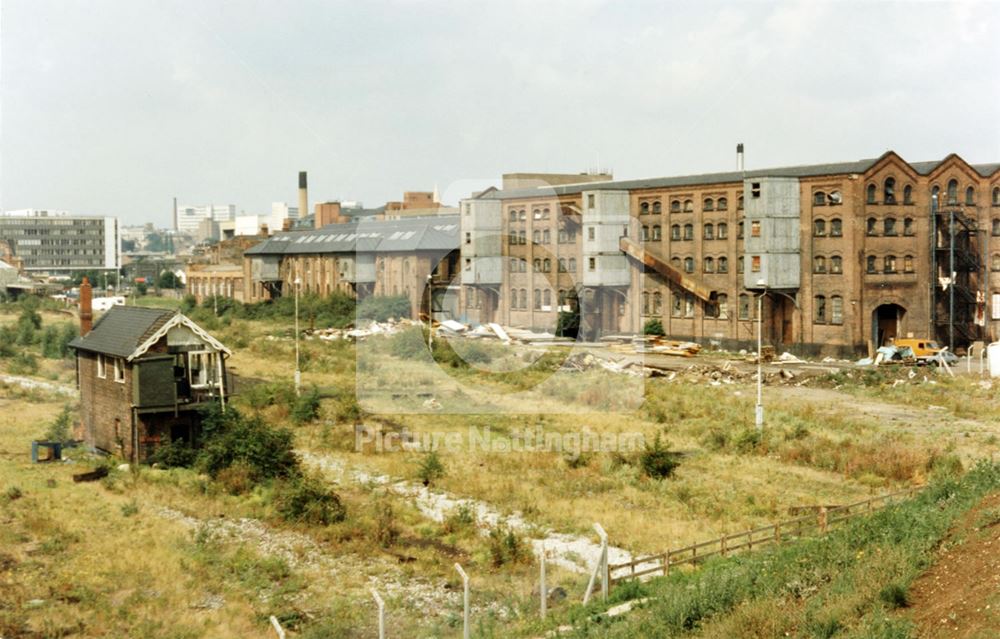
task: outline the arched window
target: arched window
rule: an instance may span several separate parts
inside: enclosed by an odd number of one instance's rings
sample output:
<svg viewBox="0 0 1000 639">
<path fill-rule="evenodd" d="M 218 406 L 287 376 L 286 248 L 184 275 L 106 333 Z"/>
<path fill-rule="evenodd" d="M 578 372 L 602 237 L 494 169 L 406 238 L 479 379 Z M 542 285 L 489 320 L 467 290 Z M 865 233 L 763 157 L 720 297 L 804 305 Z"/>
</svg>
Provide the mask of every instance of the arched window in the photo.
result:
<svg viewBox="0 0 1000 639">
<path fill-rule="evenodd" d="M 903 236 L 913 236 L 915 233 L 914 219 L 908 217 L 904 219 Z"/>
<path fill-rule="evenodd" d="M 991 257 L 991 271 L 1000 271 L 1000 254 L 994 253 Z"/>
<path fill-rule="evenodd" d="M 744 237 L 744 224 L 743 220 L 738 222 L 737 233 L 737 239 L 743 239 Z"/>
<path fill-rule="evenodd" d="M 975 191 L 974 187 L 970 186 L 966 189 L 965 204 L 971 206 L 975 205 Z"/>
<path fill-rule="evenodd" d="M 840 295 L 835 295 L 830 297 L 830 324 L 843 324 L 843 299 Z"/>
<path fill-rule="evenodd" d="M 884 257 L 884 269 L 883 269 L 885 273 L 896 273 L 896 257 L 893 255 L 888 255 Z"/>
<path fill-rule="evenodd" d="M 514 273 L 518 272 L 518 262 L 519 262 L 518 258 L 511 257 L 509 261 L 509 268 L 510 272 Z"/>
<path fill-rule="evenodd" d="M 680 200 L 672 200 L 670 206 L 671 213 L 672 212 L 680 212 L 681 210 L 681 204 Z"/>
<path fill-rule="evenodd" d="M 650 294 L 647 290 L 642 293 L 642 314 L 646 315 L 650 314 Z"/>
<path fill-rule="evenodd" d="M 641 240 L 644 241 L 648 241 L 649 239 L 649 228 L 646 224 L 641 227 Z"/>
<path fill-rule="evenodd" d="M 904 273 L 910 273 L 914 272 L 914 259 L 912 255 L 905 255 L 904 258 Z"/>
<path fill-rule="evenodd" d="M 558 289 L 558 304 L 561 308 L 566 305 L 566 291 L 563 289 Z"/>
<path fill-rule="evenodd" d="M 867 219 L 866 224 L 866 234 L 870 236 L 876 235 L 877 229 L 877 220 L 872 217 Z"/>
<path fill-rule="evenodd" d="M 703 211 L 710 211 L 714 210 L 714 200 L 711 198 L 705 198 L 703 201 Z"/>
<path fill-rule="evenodd" d="M 866 204 L 876 204 L 876 188 L 875 184 L 870 184 L 867 186 L 866 197 Z"/>
<path fill-rule="evenodd" d="M 717 317 L 721 319 L 726 319 L 729 317 L 728 294 L 721 293 L 717 296 L 716 301 Z"/>
<path fill-rule="evenodd" d="M 947 205 L 958 205 L 958 196 L 957 194 L 958 184 L 957 180 L 953 179 L 948 182 L 947 189 Z"/>
<path fill-rule="evenodd" d="M 684 229 L 683 240 L 693 240 L 693 224 L 684 224 Z"/>
<path fill-rule="evenodd" d="M 540 220 L 541 218 L 541 213 L 540 209 L 536 208 L 532 210 L 532 215 L 534 220 Z"/>
<path fill-rule="evenodd" d="M 679 224 L 675 224 L 671 226 L 670 239 L 674 241 L 681 239 L 681 228 Z"/>
<path fill-rule="evenodd" d="M 724 197 L 720 197 L 716 202 L 716 210 L 723 211 L 728 210 L 728 200 Z"/>
<path fill-rule="evenodd" d="M 710 223 L 706 223 L 703 227 L 703 235 L 704 239 L 708 240 L 712 240 L 714 237 L 714 226 Z"/>
<path fill-rule="evenodd" d="M 1000 218 L 994 218 L 992 221 L 992 236 L 1000 236 Z"/>
<path fill-rule="evenodd" d="M 826 274 L 826 258 L 822 256 L 814 256 L 814 273 L 821 274 Z"/>
<path fill-rule="evenodd" d="M 994 187 L 992 194 L 992 206 L 1000 206 L 1000 187 Z"/>
<path fill-rule="evenodd" d="M 895 189 L 895 178 L 889 177 L 884 181 L 883 190 L 884 200 L 882 201 L 886 204 L 896 204 Z"/>
<path fill-rule="evenodd" d="M 541 259 L 539 258 L 535 258 L 532 263 L 532 267 L 534 272 L 541 272 Z"/>
<path fill-rule="evenodd" d="M 720 256 L 717 261 L 717 273 L 728 273 L 728 258 L 724 256 Z"/>
<path fill-rule="evenodd" d="M 690 293 L 686 293 L 684 301 L 685 305 L 685 317 L 694 317 L 695 301 L 694 295 Z"/>
<path fill-rule="evenodd" d="M 538 244 L 541 243 L 541 234 L 540 230 L 534 230 L 532 234 L 532 240 L 534 244 Z"/>
<path fill-rule="evenodd" d="M 521 273 L 527 272 L 527 260 L 522 258 L 519 263 L 519 269 Z"/>
<path fill-rule="evenodd" d="M 681 270 L 681 262 L 680 258 L 675 256 L 675 257 L 671 258 L 671 266 L 677 270 Z"/>
<path fill-rule="evenodd" d="M 706 273 L 714 273 L 715 269 L 715 265 L 713 257 L 705 257 L 703 260 L 703 271 Z"/>
<path fill-rule="evenodd" d="M 940 188 L 940 187 L 936 185 L 934 186 L 933 186 L 931 191 L 932 199 L 933 200 L 939 202 Z"/>
<path fill-rule="evenodd" d="M 545 220 L 550 219 L 550 209 L 548 208 L 543 208 L 542 211 L 542 219 Z"/>
<path fill-rule="evenodd" d="M 515 288 L 511 288 L 511 298 L 510 305 L 512 309 L 516 309 L 518 306 L 518 290 Z"/>
<path fill-rule="evenodd" d="M 551 306 L 551 289 L 543 289 L 543 306 L 547 307 Z"/>
<path fill-rule="evenodd" d="M 726 222 L 721 222 L 716 225 L 716 235 L 717 239 L 726 239 L 728 236 L 728 226 Z"/>
<path fill-rule="evenodd" d="M 652 241 L 660 241 L 662 238 L 661 226 L 659 224 L 652 226 Z"/>
<path fill-rule="evenodd" d="M 684 201 L 684 212 L 693 212 L 693 201 L 689 199 Z"/>
<path fill-rule="evenodd" d="M 658 315 L 662 314 L 662 295 L 659 291 L 653 292 L 653 305 L 652 310 L 653 314 Z"/>
<path fill-rule="evenodd" d="M 832 274 L 840 274 L 843 272 L 842 257 L 840 256 L 832 256 L 830 259 L 830 268 L 829 272 Z"/>
<path fill-rule="evenodd" d="M 542 301 L 540 291 L 539 289 L 534 289 L 533 294 L 533 310 L 540 310 Z"/>
<path fill-rule="evenodd" d="M 751 306 L 750 301 L 750 295 L 743 293 L 738 296 L 738 319 L 743 320 L 750 320 L 750 310 Z"/>
<path fill-rule="evenodd" d="M 527 310 L 528 306 L 527 290 L 522 288 L 520 291 L 520 308 L 523 310 Z"/>
<path fill-rule="evenodd" d="M 672 300 L 671 317 L 681 317 L 682 313 L 682 299 L 680 294 L 674 291 Z"/>
<path fill-rule="evenodd" d="M 866 257 L 866 273 L 872 274 L 877 272 L 876 267 L 876 257 L 871 255 Z"/>
<path fill-rule="evenodd" d="M 822 219 L 818 219 L 814 221 L 814 236 L 818 237 L 822 237 L 826 235 L 826 221 Z"/>
<path fill-rule="evenodd" d="M 818 295 L 814 297 L 814 323 L 826 323 L 826 298 L 822 295 Z"/>
<path fill-rule="evenodd" d="M 745 260 L 745 256 L 737 256 L 736 260 L 737 268 L 737 273 L 742 274 L 744 273 Z"/>
<path fill-rule="evenodd" d="M 896 219 L 892 217 L 888 217 L 883 220 L 883 228 L 885 236 L 893 236 L 897 235 L 896 228 Z"/>
<path fill-rule="evenodd" d="M 826 196 L 825 192 L 821 191 L 816 191 L 813 195 L 813 206 L 826 206 Z"/>
<path fill-rule="evenodd" d="M 829 231 L 831 237 L 841 237 L 843 233 L 842 226 L 842 222 L 840 218 L 834 218 L 830 220 L 830 226 Z"/>
<path fill-rule="evenodd" d="M 509 212 L 509 219 L 512 223 L 513 222 L 517 221 L 518 217 L 518 215 L 517 210 L 513 209 L 512 208 Z"/>
<path fill-rule="evenodd" d="M 557 266 L 558 272 L 562 273 L 567 271 L 567 265 L 566 258 L 558 258 Z"/>
<path fill-rule="evenodd" d="M 737 205 L 737 209 L 739 210 L 743 210 L 744 208 L 744 198 L 742 195 L 738 197 Z"/>
<path fill-rule="evenodd" d="M 518 233 L 518 243 L 524 245 L 522 244 L 526 244 L 526 231 L 521 229 Z"/>
<path fill-rule="evenodd" d="M 648 202 L 643 202 L 641 203 L 640 204 L 640 215 L 646 215 L 650 213 L 650 203 Z"/>
<path fill-rule="evenodd" d="M 652 213 L 655 214 L 661 214 L 662 210 L 662 206 L 660 201 L 654 201 L 652 204 Z"/>
<path fill-rule="evenodd" d="M 684 260 L 684 268 L 685 272 L 690 273 L 694 272 L 694 261 L 692 257 L 686 257 Z"/>
<path fill-rule="evenodd" d="M 518 233 L 515 231 L 511 231 L 509 234 L 509 244 L 514 245 L 518 243 Z"/>
<path fill-rule="evenodd" d="M 519 212 L 519 220 L 524 222 L 527 218 L 526 210 L 522 208 Z"/>
<path fill-rule="evenodd" d="M 551 272 L 551 259 L 547 258 L 546 257 L 543 261 L 543 272 L 547 273 Z"/>
<path fill-rule="evenodd" d="M 903 202 L 905 205 L 909 205 L 913 204 L 913 200 L 912 196 L 913 192 L 913 189 L 911 185 L 908 184 L 904 186 L 903 195 Z"/>
<path fill-rule="evenodd" d="M 577 269 L 577 265 L 576 258 L 571 257 L 568 261 L 569 271 L 571 273 L 575 273 Z"/>
</svg>

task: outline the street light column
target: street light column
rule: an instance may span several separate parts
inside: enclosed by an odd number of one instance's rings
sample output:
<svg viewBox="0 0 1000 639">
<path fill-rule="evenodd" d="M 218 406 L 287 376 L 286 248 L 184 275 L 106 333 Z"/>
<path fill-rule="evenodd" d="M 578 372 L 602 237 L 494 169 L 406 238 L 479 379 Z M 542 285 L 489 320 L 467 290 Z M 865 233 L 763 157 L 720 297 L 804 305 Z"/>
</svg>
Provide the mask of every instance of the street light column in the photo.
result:
<svg viewBox="0 0 1000 639">
<path fill-rule="evenodd" d="M 300 366 L 299 339 L 299 290 L 301 281 L 297 273 L 294 281 L 295 291 L 294 299 L 295 301 L 294 305 L 295 323 L 295 360 L 294 383 L 296 396 L 300 396 L 301 379 Z"/>
<path fill-rule="evenodd" d="M 763 428 L 762 384 L 763 382 L 762 369 L 762 327 L 763 305 L 763 299 L 766 294 L 766 288 L 758 297 L 757 346 L 757 398 L 755 410 L 755 425 L 759 433 Z"/>
</svg>

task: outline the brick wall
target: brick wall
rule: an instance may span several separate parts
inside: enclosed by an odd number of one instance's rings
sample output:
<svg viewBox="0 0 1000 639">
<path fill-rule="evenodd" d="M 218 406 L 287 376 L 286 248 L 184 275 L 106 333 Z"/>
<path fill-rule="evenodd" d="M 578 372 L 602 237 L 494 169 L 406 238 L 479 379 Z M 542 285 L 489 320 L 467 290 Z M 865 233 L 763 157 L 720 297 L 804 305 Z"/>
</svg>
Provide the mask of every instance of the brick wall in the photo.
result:
<svg viewBox="0 0 1000 639">
<path fill-rule="evenodd" d="M 77 358 L 79 373 L 81 401 L 81 419 L 87 445 L 131 459 L 133 450 L 131 402 L 132 394 L 132 378 L 130 366 L 125 364 L 125 383 L 115 382 L 113 364 L 111 358 L 106 359 L 106 378 L 99 378 L 97 372 L 97 355 L 80 351 Z"/>
</svg>

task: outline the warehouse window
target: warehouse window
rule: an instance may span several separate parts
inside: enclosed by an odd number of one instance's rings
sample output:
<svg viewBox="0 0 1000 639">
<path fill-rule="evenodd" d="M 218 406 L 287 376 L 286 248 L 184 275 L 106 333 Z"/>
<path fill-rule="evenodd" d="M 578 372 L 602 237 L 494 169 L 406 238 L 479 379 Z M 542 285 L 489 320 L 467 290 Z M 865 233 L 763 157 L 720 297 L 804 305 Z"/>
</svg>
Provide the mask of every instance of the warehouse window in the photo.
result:
<svg viewBox="0 0 1000 639">
<path fill-rule="evenodd" d="M 726 222 L 722 222 L 716 225 L 716 235 L 717 239 L 726 239 L 728 236 L 728 226 Z"/>
<path fill-rule="evenodd" d="M 994 187 L 992 194 L 992 206 L 1000 206 L 1000 187 Z"/>
<path fill-rule="evenodd" d="M 738 222 L 737 231 L 737 239 L 743 239 L 744 237 L 744 224 L 743 220 Z"/>
<path fill-rule="evenodd" d="M 826 224 L 825 220 L 818 219 L 814 221 L 814 236 L 818 237 L 822 237 L 826 235 Z"/>
<path fill-rule="evenodd" d="M 703 272 L 708 273 L 715 273 L 715 260 L 711 257 L 705 257 L 703 260 Z"/>
<path fill-rule="evenodd" d="M 690 200 L 685 200 L 684 205 L 684 212 L 693 212 L 693 201 L 689 199 Z"/>
<path fill-rule="evenodd" d="M 895 191 L 895 178 L 889 177 L 884 182 L 883 188 L 884 204 L 896 204 Z"/>
<path fill-rule="evenodd" d="M 751 256 L 751 272 L 761 272 L 761 256 L 757 255 Z"/>
<path fill-rule="evenodd" d="M 738 300 L 738 319 L 743 320 L 750 320 L 750 296 L 744 293 L 739 295 Z"/>
<path fill-rule="evenodd" d="M 558 258 L 557 266 L 558 272 L 562 273 L 567 272 L 566 258 Z"/>
<path fill-rule="evenodd" d="M 866 235 L 873 236 L 877 234 L 877 220 L 873 217 L 867 219 L 866 224 Z"/>
<path fill-rule="evenodd" d="M 728 298 L 728 294 L 721 293 L 717 296 L 716 301 L 717 317 L 721 319 L 728 319 L 729 315 Z"/>
<path fill-rule="evenodd" d="M 650 206 L 649 202 L 641 202 L 640 205 L 640 212 L 639 210 L 640 215 L 646 215 L 650 213 Z"/>
<path fill-rule="evenodd" d="M 728 210 L 728 201 L 726 197 L 722 197 L 717 200 L 716 205 L 716 210 L 723 211 Z"/>
<path fill-rule="evenodd" d="M 681 227 L 677 224 L 671 225 L 670 238 L 673 242 L 681 239 Z"/>
<path fill-rule="evenodd" d="M 830 259 L 830 273 L 835 274 L 840 274 L 843 272 L 842 257 L 838 256 L 832 256 Z"/>
<path fill-rule="evenodd" d="M 834 218 L 830 220 L 829 231 L 831 237 L 842 237 L 842 220 L 838 218 Z"/>
<path fill-rule="evenodd" d="M 547 273 L 551 272 L 551 259 L 549 258 L 545 258 L 544 260 L 543 258 L 542 268 L 542 272 Z"/>
<path fill-rule="evenodd" d="M 532 234 L 532 240 L 533 244 L 540 244 L 541 242 L 541 234 L 540 230 L 534 230 Z"/>
<path fill-rule="evenodd" d="M 737 205 L 737 209 L 739 210 L 743 210 L 744 208 L 744 198 L 742 195 L 738 197 Z"/>
<path fill-rule="evenodd" d="M 703 211 L 710 211 L 714 210 L 714 200 L 711 198 L 705 198 L 703 201 Z"/>
<path fill-rule="evenodd" d="M 830 323 L 839 325 L 843 323 L 843 297 L 835 295 L 830 297 Z"/>
<path fill-rule="evenodd" d="M 904 187 L 903 194 L 903 204 L 908 205 L 913 205 L 913 200 L 912 196 L 913 190 L 912 186 L 908 184 Z"/>
<path fill-rule="evenodd" d="M 695 301 L 693 294 L 687 293 L 685 296 L 685 317 L 694 317 Z"/>
<path fill-rule="evenodd" d="M 903 235 L 906 236 L 913 236 L 915 233 L 914 222 L 914 218 L 904 218 Z"/>
<path fill-rule="evenodd" d="M 884 257 L 884 273 L 896 273 L 896 257 L 893 255 L 888 255 Z"/>
<path fill-rule="evenodd" d="M 876 184 L 868 184 L 866 192 L 866 204 L 876 204 Z"/>
<path fill-rule="evenodd" d="M 693 240 L 693 224 L 684 224 L 684 240 Z"/>
<path fill-rule="evenodd" d="M 992 221 L 992 236 L 1000 236 L 1000 218 L 994 218 Z"/>
<path fill-rule="evenodd" d="M 745 256 L 739 256 L 736 258 L 737 270 L 737 274 L 743 274 L 745 271 L 744 265 L 745 265 Z"/>
<path fill-rule="evenodd" d="M 717 261 L 717 273 L 728 273 L 728 258 L 724 256 L 720 256 Z"/>
<path fill-rule="evenodd" d="M 533 310 L 541 310 L 542 301 L 541 297 L 541 293 L 539 289 L 534 289 L 533 294 Z"/>
<path fill-rule="evenodd" d="M 965 205 L 971 206 L 975 205 L 975 192 L 974 187 L 970 186 L 966 189 Z"/>
<path fill-rule="evenodd" d="M 642 292 L 642 315 L 650 315 L 650 296 L 649 292 Z"/>
<path fill-rule="evenodd" d="M 876 256 L 867 256 L 866 261 L 866 272 L 870 274 L 877 273 L 876 266 Z"/>
<path fill-rule="evenodd" d="M 948 182 L 947 189 L 947 204 L 952 205 L 958 205 L 958 196 L 957 194 L 958 184 L 957 180 L 953 179 Z"/>
<path fill-rule="evenodd" d="M 826 298 L 822 295 L 818 295 L 814 297 L 814 323 L 826 323 Z"/>
<path fill-rule="evenodd" d="M 652 234 L 651 236 L 653 241 L 661 241 L 662 237 L 661 225 L 654 225 L 652 228 Z"/>
<path fill-rule="evenodd" d="M 813 206 L 826 206 L 826 196 L 825 192 L 821 191 L 816 191 L 813 196 Z"/>
<path fill-rule="evenodd" d="M 670 206 L 671 213 L 672 212 L 680 212 L 681 210 L 681 204 L 680 200 L 672 200 Z"/>
<path fill-rule="evenodd" d="M 839 191 L 835 190 L 830 192 L 827 196 L 828 204 L 831 206 L 836 206 L 842 204 L 842 195 Z"/>
<path fill-rule="evenodd" d="M 648 241 L 649 239 L 649 228 L 646 224 L 641 227 L 641 240 L 644 241 Z"/>
<path fill-rule="evenodd" d="M 906 255 L 904 258 L 904 273 L 914 273 L 914 259 L 912 255 Z"/>
<path fill-rule="evenodd" d="M 595 271 L 596 269 L 596 258 L 592 257 L 588 258 L 588 267 L 589 271 Z"/>
<path fill-rule="evenodd" d="M 710 223 L 706 223 L 708 224 L 704 224 L 703 231 L 703 235 L 704 239 L 708 240 L 712 240 L 714 237 L 714 226 Z"/>
<path fill-rule="evenodd" d="M 674 291 L 672 300 L 671 315 L 673 317 L 682 317 L 682 299 L 680 294 Z"/>
<path fill-rule="evenodd" d="M 577 268 L 577 264 L 576 259 L 571 257 L 568 262 L 569 266 L 569 272 L 571 273 L 575 273 Z"/>
<path fill-rule="evenodd" d="M 991 256 L 991 270 L 997 272 L 995 271 L 1000 271 L 1000 254 L 996 253 Z"/>
<path fill-rule="evenodd" d="M 662 206 L 660 201 L 654 201 L 652 204 L 652 213 L 655 214 L 661 214 L 662 212 Z"/>
<path fill-rule="evenodd" d="M 757 238 L 761 236 L 761 222 L 758 220 L 752 220 L 751 223 L 751 237 Z"/>
<path fill-rule="evenodd" d="M 821 274 L 826 274 L 826 261 L 825 257 L 821 256 L 815 256 L 814 259 L 814 273 Z"/>
<path fill-rule="evenodd" d="M 885 236 L 897 236 L 896 227 L 896 222 L 895 218 L 889 217 L 884 219 L 883 224 L 883 230 Z"/>
<path fill-rule="evenodd" d="M 684 268 L 685 272 L 690 273 L 694 273 L 694 259 L 691 257 L 685 257 L 684 260 Z"/>
</svg>

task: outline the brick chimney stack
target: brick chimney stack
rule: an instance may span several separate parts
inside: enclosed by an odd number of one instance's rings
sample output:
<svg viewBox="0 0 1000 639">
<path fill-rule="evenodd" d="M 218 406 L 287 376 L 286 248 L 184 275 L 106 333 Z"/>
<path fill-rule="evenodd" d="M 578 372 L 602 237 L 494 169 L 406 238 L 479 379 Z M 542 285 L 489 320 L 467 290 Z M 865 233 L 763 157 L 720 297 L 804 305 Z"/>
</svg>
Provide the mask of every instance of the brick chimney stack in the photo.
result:
<svg viewBox="0 0 1000 639">
<path fill-rule="evenodd" d="M 91 331 L 92 327 L 93 314 L 92 309 L 92 288 L 87 276 L 84 276 L 79 289 L 80 336 L 85 336 Z"/>
</svg>

